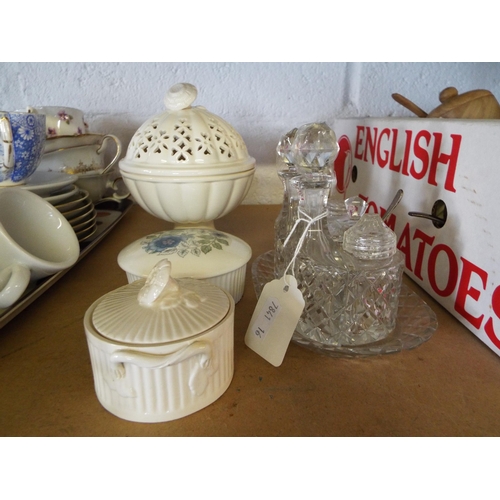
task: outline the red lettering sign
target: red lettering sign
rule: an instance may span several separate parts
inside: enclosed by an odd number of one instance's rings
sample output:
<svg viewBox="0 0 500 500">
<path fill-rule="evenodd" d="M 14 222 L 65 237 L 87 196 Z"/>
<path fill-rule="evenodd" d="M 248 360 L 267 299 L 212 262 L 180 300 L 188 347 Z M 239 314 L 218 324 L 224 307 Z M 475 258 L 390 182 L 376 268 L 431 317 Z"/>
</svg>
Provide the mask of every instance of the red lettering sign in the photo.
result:
<svg viewBox="0 0 500 500">
<path fill-rule="evenodd" d="M 497 335 L 494 329 L 493 322 L 493 318 L 490 317 L 486 323 L 484 328 L 486 333 L 488 337 L 497 348 L 500 349 L 500 340 Z M 492 297 L 492 308 L 494 313 L 500 320 L 500 286 L 493 291 Z"/>
<path fill-rule="evenodd" d="M 455 288 L 458 278 L 458 262 L 452 249 L 448 246 L 444 244 L 436 244 L 431 250 L 428 261 L 428 276 L 431 287 L 436 294 L 443 297 L 446 297 L 452 294 Z M 437 284 L 436 275 L 437 259 L 440 252 L 444 252 L 448 259 L 448 267 L 449 271 L 447 285 L 441 290 Z"/>
<path fill-rule="evenodd" d="M 414 272 L 419 279 L 424 280 L 421 273 L 424 260 L 424 254 L 426 245 L 432 246 L 434 241 L 435 237 L 428 236 L 427 234 L 417 228 L 415 231 L 413 239 L 421 240 L 418 246 L 417 255 Z"/>
<path fill-rule="evenodd" d="M 417 180 L 425 180 L 428 184 L 438 186 L 437 173 L 446 169 L 443 188 L 451 192 L 456 192 L 454 184 L 462 136 L 457 134 L 450 134 L 451 146 L 451 151 L 444 151 L 444 139 L 442 133 L 434 132 L 424 129 L 419 131 L 414 135 L 412 130 L 404 130 L 404 140 L 399 140 L 401 130 L 385 128 L 380 130 L 376 127 L 357 126 L 354 154 L 354 158 L 381 168 L 388 166 L 389 170 L 393 171 L 402 175 L 410 176 Z M 397 157 L 397 151 L 402 151 L 401 158 Z"/>
<path fill-rule="evenodd" d="M 461 260 L 463 264 L 462 271 L 456 297 L 455 306 L 455 310 L 463 317 L 472 324 L 475 328 L 479 329 L 481 325 L 484 315 L 477 317 L 472 316 L 466 309 L 466 301 L 468 296 L 472 298 L 473 300 L 478 301 L 481 293 L 478 289 L 469 285 L 473 274 L 477 275 L 481 279 L 483 290 L 486 288 L 488 274 L 485 271 L 461 256 Z"/>
</svg>

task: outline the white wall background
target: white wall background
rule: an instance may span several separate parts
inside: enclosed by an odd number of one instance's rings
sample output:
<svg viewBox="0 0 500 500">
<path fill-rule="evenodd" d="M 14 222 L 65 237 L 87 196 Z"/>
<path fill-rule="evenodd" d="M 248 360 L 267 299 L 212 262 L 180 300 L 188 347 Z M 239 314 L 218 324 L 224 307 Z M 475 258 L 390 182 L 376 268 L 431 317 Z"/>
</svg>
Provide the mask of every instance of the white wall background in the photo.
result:
<svg viewBox="0 0 500 500">
<path fill-rule="evenodd" d="M 190 82 L 198 88 L 197 104 L 222 117 L 236 128 L 246 142 L 249 152 L 257 161 L 257 176 L 245 203 L 281 203 L 281 186 L 275 172 L 275 147 L 281 135 L 293 127 L 315 121 L 324 121 L 331 124 L 334 118 L 381 116 L 414 116 L 391 98 L 391 94 L 397 92 L 409 98 L 427 112 L 439 105 L 438 94 L 445 87 L 454 86 L 461 92 L 480 88 L 490 90 L 500 100 L 500 63 L 423 63 L 360 63 L 271 63 L 237 62 L 135 63 L 121 62 L 77 63 L 9 62 L 0 64 L 0 109 L 8 110 L 23 109 L 28 106 L 57 105 L 80 108 L 84 111 L 92 133 L 115 133 L 126 147 L 135 130 L 148 118 L 164 110 L 163 99 L 170 86 L 179 82 Z"/>
</svg>

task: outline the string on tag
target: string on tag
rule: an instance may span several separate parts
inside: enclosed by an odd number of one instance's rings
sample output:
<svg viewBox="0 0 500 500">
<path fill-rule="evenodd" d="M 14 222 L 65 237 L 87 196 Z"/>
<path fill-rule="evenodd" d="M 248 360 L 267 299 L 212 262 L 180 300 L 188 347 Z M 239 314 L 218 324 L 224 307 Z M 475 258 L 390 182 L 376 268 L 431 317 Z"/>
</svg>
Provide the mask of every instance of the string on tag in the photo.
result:
<svg viewBox="0 0 500 500">
<path fill-rule="evenodd" d="M 284 272 L 283 279 L 287 287 L 288 285 L 286 278 L 287 273 L 291 266 L 292 274 L 295 278 L 294 271 L 294 264 L 304 242 L 310 227 L 315 223 L 326 217 L 328 214 L 326 211 L 312 218 L 300 208 L 298 210 L 299 216 L 295 222 L 290 232 L 284 242 L 284 246 L 286 246 L 297 227 L 300 222 L 305 222 L 306 226 L 300 237 L 292 257 Z"/>
</svg>

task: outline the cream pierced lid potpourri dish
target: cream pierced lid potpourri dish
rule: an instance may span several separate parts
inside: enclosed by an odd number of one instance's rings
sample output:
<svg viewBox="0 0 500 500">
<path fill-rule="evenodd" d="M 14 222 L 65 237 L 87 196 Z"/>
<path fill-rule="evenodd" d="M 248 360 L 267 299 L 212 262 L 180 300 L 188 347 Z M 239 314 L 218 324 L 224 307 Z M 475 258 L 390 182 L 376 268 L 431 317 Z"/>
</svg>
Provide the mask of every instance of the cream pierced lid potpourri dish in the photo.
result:
<svg viewBox="0 0 500 500">
<path fill-rule="evenodd" d="M 170 88 L 164 100 L 167 110 L 149 119 L 136 131 L 127 149 L 126 156 L 119 163 L 121 174 L 134 199 L 148 212 L 162 219 L 175 223 L 176 227 L 190 225 L 213 227 L 213 221 L 227 214 L 241 203 L 250 188 L 255 169 L 255 159 L 251 157 L 241 136 L 229 123 L 200 106 L 192 106 L 197 96 L 197 89 L 189 83 L 179 83 Z"/>
</svg>

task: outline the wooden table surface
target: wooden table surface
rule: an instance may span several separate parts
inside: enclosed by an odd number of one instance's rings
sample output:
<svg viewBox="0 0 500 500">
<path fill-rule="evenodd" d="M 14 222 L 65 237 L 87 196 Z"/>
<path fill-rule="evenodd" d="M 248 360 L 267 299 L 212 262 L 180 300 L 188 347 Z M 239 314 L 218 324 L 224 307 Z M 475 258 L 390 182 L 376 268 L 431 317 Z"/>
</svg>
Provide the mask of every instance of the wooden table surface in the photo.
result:
<svg viewBox="0 0 500 500">
<path fill-rule="evenodd" d="M 83 323 L 84 312 L 96 299 L 126 283 L 125 273 L 117 266 L 117 255 L 123 247 L 141 237 L 173 226 L 148 214 L 135 205 L 102 242 L 38 299 L 0 330 L 0 435 L 5 436 L 499 436 L 500 430 L 500 359 L 470 332 L 415 284 L 405 277 L 406 284 L 428 303 L 437 315 L 439 327 L 430 340 L 413 350 L 390 355 L 359 359 L 333 358 L 317 354 L 291 343 L 282 366 L 275 368 L 244 345 L 244 336 L 256 303 L 250 267 L 255 257 L 273 248 L 273 224 L 280 207 L 243 205 L 215 223 L 217 228 L 241 238 L 252 246 L 253 256 L 248 265 L 244 297 L 235 308 L 235 373 L 230 387 L 215 403 L 196 413 L 178 420 L 155 424 L 140 424 L 119 419 L 102 408 L 96 397 Z"/>
</svg>

